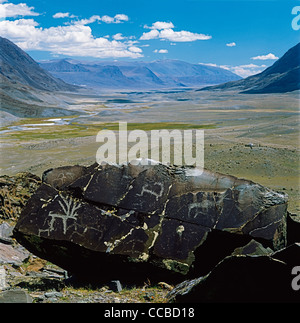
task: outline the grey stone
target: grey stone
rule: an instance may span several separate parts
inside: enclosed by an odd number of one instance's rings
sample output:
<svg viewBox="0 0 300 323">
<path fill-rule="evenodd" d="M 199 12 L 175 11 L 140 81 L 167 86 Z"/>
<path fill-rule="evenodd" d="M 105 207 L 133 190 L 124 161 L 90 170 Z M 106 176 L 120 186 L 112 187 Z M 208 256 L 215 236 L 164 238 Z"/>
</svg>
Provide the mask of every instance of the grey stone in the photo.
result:
<svg viewBox="0 0 300 323">
<path fill-rule="evenodd" d="M 6 272 L 4 267 L 2 266 L 0 266 L 0 291 L 3 290 L 5 290 L 7 288 L 6 279 Z"/>
<path fill-rule="evenodd" d="M 115 292 L 121 292 L 122 290 L 122 286 L 119 280 L 112 280 L 108 285 L 110 289 L 111 290 Z"/>
<path fill-rule="evenodd" d="M 62 294 L 62 293 L 55 291 L 49 291 L 51 292 L 47 292 L 43 295 L 47 298 L 55 298 L 64 296 Z"/>
<path fill-rule="evenodd" d="M 0 243 L 7 243 L 11 244 L 12 243 L 12 239 L 13 227 L 8 224 L 9 223 L 3 222 L 4 223 L 0 224 Z"/>
<path fill-rule="evenodd" d="M 32 303 L 32 299 L 29 294 L 25 291 L 20 289 L 12 289 L 0 293 L 0 303 Z"/>
</svg>

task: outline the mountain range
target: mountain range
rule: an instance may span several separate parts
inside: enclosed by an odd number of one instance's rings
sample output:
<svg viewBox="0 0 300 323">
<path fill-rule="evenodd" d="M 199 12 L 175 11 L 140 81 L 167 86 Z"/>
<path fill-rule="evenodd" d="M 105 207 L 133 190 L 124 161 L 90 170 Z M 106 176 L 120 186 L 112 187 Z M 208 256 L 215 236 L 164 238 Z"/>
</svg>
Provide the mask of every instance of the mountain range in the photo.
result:
<svg viewBox="0 0 300 323">
<path fill-rule="evenodd" d="M 300 89 L 300 43 L 299 43 L 290 49 L 279 59 L 271 66 L 260 73 L 241 80 L 226 83 L 215 86 L 206 87 L 199 90 L 200 91 L 207 90 L 211 91 L 218 90 L 224 91 L 229 90 L 239 91 L 241 93 L 257 94 L 270 93 L 282 93 L 289 92 Z"/>
<path fill-rule="evenodd" d="M 109 89 L 155 89 L 181 87 L 189 88 L 202 87 L 209 84 L 223 83 L 218 85 L 201 88 L 197 91 L 207 90 L 212 91 L 237 91 L 241 93 L 284 93 L 300 89 L 300 43 L 289 50 L 271 66 L 261 73 L 243 79 L 227 70 L 215 67 L 189 63 L 177 60 L 162 60 L 151 62 L 132 61 L 128 62 L 123 61 L 117 62 L 98 61 L 94 62 L 82 62 L 70 59 L 44 61 L 39 64 L 20 48 L 7 39 L 0 37 L 0 108 L 2 119 L 11 115 L 19 117 L 33 117 L 60 116 L 79 113 L 66 109 L 69 105 L 61 95 L 68 96 L 70 92 L 87 95 L 94 93 L 84 88 Z"/>
<path fill-rule="evenodd" d="M 119 61 L 109 61 L 87 62 L 77 61 L 70 59 L 63 59 L 61 60 L 53 60 L 40 62 L 40 66 L 56 77 L 73 84 L 95 88 L 110 89 L 152 89 L 182 87 L 200 87 L 205 85 L 218 84 L 241 79 L 242 78 L 227 70 L 221 68 L 197 64 L 193 64 L 178 60 L 160 60 L 151 62 L 131 61 L 133 62 Z"/>
</svg>

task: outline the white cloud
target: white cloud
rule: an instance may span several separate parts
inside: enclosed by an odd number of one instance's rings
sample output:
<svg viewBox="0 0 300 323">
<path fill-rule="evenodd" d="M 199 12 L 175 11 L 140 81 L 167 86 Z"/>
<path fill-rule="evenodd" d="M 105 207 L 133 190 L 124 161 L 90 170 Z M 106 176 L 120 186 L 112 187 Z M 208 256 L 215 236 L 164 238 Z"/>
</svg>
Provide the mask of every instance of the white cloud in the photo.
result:
<svg viewBox="0 0 300 323">
<path fill-rule="evenodd" d="M 153 51 L 155 53 L 164 54 L 168 53 L 168 50 L 167 49 L 163 49 L 157 50 L 157 49 Z"/>
<path fill-rule="evenodd" d="M 232 43 L 227 43 L 226 46 L 229 47 L 235 47 L 236 45 L 236 43 L 234 42 L 230 42 Z"/>
<path fill-rule="evenodd" d="M 120 23 L 126 21 L 130 20 L 129 19 L 129 17 L 127 15 L 123 14 L 118 14 L 114 16 L 115 22 L 116 23 Z"/>
<path fill-rule="evenodd" d="M 275 54 L 270 53 L 266 55 L 255 56 L 257 57 L 253 57 L 250 59 L 257 60 L 276 60 L 279 58 L 274 55 Z"/>
<path fill-rule="evenodd" d="M 216 67 L 220 67 L 220 66 L 214 63 L 198 63 L 201 65 L 209 66 Z"/>
<path fill-rule="evenodd" d="M 92 34 L 92 30 L 87 24 L 98 20 L 98 16 L 93 16 L 90 18 L 75 22 L 68 25 L 46 28 L 39 27 L 37 22 L 33 19 L 18 19 L 13 21 L 7 20 L 0 21 L 1 36 L 9 39 L 14 42 L 24 50 L 38 50 L 49 51 L 53 54 L 59 54 L 71 56 L 105 58 L 111 57 L 115 58 L 122 57 L 127 57 L 134 58 L 143 57 L 142 50 L 138 47 L 133 45 L 134 41 L 126 41 L 122 42 L 115 39 L 111 41 L 104 37 L 95 38 Z"/>
<path fill-rule="evenodd" d="M 153 23 L 151 27 L 145 26 L 143 28 L 152 29 L 148 32 L 144 32 L 140 38 L 140 40 L 148 40 L 155 39 L 168 40 L 172 42 L 189 42 L 199 40 L 204 40 L 211 39 L 212 37 L 208 35 L 196 33 L 194 33 L 187 31 L 181 30 L 183 31 L 175 31 L 173 30 L 174 26 L 172 22 L 164 22 L 158 21 L 154 23 Z"/>
<path fill-rule="evenodd" d="M 151 27 L 149 27 L 145 25 L 144 28 L 150 29 L 154 29 L 158 30 L 174 28 L 174 26 L 172 22 L 166 22 L 156 21 L 158 22 L 153 23 Z"/>
<path fill-rule="evenodd" d="M 140 40 L 149 40 L 159 38 L 159 31 L 157 30 L 152 30 L 149 32 L 143 33 L 143 34 L 140 38 Z"/>
<path fill-rule="evenodd" d="M 142 53 L 142 51 L 139 47 L 133 46 L 131 46 L 127 49 L 131 52 L 136 53 Z"/>
<path fill-rule="evenodd" d="M 98 15 L 94 15 L 87 19 L 83 19 L 75 21 L 73 21 L 74 24 L 81 25 L 85 25 L 93 23 L 97 21 L 99 23 L 103 22 L 109 24 L 114 23 L 112 24 L 117 24 L 122 23 L 129 20 L 128 16 L 123 14 L 118 14 L 113 17 L 106 15 L 105 15 L 101 17 Z"/>
<path fill-rule="evenodd" d="M 160 33 L 159 37 L 162 39 L 165 39 L 174 42 L 190 42 L 198 40 L 206 40 L 211 38 L 211 36 L 206 35 L 202 34 L 194 33 L 187 31 L 177 31 L 179 32 L 174 31 L 171 29 L 163 29 Z"/>
<path fill-rule="evenodd" d="M 230 71 L 244 78 L 249 76 L 257 74 L 263 71 L 267 66 L 265 65 L 260 65 L 250 64 L 234 66 L 226 65 L 219 65 L 212 63 L 201 63 L 199 64 L 203 65 L 222 68 Z"/>
<path fill-rule="evenodd" d="M 100 20 L 106 23 L 121 23 L 125 21 L 128 21 L 129 19 L 127 15 L 123 14 L 118 14 L 113 17 L 111 17 L 107 15 L 102 16 L 101 18 L 98 16 L 96 16 L 100 18 L 97 20 Z"/>
<path fill-rule="evenodd" d="M 98 15 L 94 15 L 90 17 L 91 18 L 85 19 L 77 20 L 73 22 L 76 25 L 87 25 L 93 23 L 97 21 L 101 21 L 103 19 Z M 106 17 L 105 15 L 104 17 Z M 112 17 L 111 19 L 113 19 Z"/>
<path fill-rule="evenodd" d="M 71 18 L 75 18 L 77 16 L 73 15 L 69 15 L 71 14 L 68 12 L 65 13 L 59 12 L 55 14 L 54 13 L 53 18 L 57 19 L 60 18 L 67 18 L 67 17 Z"/>
<path fill-rule="evenodd" d="M 123 37 L 121 33 L 114 34 L 112 42 L 104 36 L 96 38 L 92 34 L 92 30 L 88 25 L 95 22 L 102 23 L 100 22 L 118 24 L 128 21 L 129 17 L 124 14 L 116 14 L 115 17 L 94 15 L 86 19 L 77 19 L 72 21 L 67 25 L 46 28 L 40 27 L 38 23 L 33 19 L 18 19 L 19 16 L 38 16 L 39 14 L 34 11 L 35 7 L 29 7 L 26 3 L 13 4 L 6 0 L 0 0 L 0 18 L 17 18 L 14 20 L 0 20 L 0 35 L 9 39 L 15 43 L 24 50 L 38 50 L 49 51 L 54 55 L 83 56 L 102 58 L 111 57 L 115 58 L 120 57 L 127 57 L 134 58 L 143 57 L 142 49 L 135 45 L 136 41 L 128 40 L 134 37 Z M 60 18 L 78 18 L 72 15 L 68 12 L 57 12 L 52 17 L 57 19 Z"/>
<path fill-rule="evenodd" d="M 8 1 L 2 0 L 0 3 L 0 18 L 16 17 L 21 16 L 37 16 L 40 14 L 35 12 L 34 11 L 35 7 L 28 7 L 27 4 L 23 3 L 16 4 L 10 3 L 4 3 Z"/>
<path fill-rule="evenodd" d="M 122 33 L 118 33 L 114 35 L 113 34 L 113 39 L 116 40 L 123 40 L 124 38 L 122 35 Z"/>
<path fill-rule="evenodd" d="M 242 65 L 230 67 L 230 71 L 244 78 L 246 77 L 260 73 L 268 66 L 264 65 L 258 65 L 252 64 L 248 64 L 246 65 Z"/>
<path fill-rule="evenodd" d="M 101 19 L 98 15 L 99 19 L 100 20 L 101 20 L 106 23 L 113 23 L 114 22 L 114 18 L 106 15 L 104 15 Z"/>
</svg>

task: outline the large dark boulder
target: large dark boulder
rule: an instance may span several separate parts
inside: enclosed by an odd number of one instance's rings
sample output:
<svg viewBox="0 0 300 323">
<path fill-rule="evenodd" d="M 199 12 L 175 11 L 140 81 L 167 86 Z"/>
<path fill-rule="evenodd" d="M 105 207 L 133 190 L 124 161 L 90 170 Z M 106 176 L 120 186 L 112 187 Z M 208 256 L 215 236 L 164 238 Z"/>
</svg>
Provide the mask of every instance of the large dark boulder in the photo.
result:
<svg viewBox="0 0 300 323">
<path fill-rule="evenodd" d="M 160 279 L 165 278 L 171 279 L 170 273 L 179 276 L 206 273 L 222 259 L 229 254 L 237 247 L 249 242 L 253 238 L 274 250 L 284 247 L 286 243 L 286 220 L 287 196 L 270 190 L 253 182 L 205 170 L 201 173 L 198 169 L 163 165 L 158 163 L 154 165 L 144 165 L 136 161 L 125 165 L 93 165 L 89 167 L 77 166 L 63 167 L 45 172 L 42 184 L 25 206 L 14 230 L 14 234 L 17 240 L 32 252 L 72 272 L 84 275 L 118 279 L 123 276 L 128 277 L 130 272 L 134 281 L 139 275 L 143 279 L 148 277 Z"/>
</svg>

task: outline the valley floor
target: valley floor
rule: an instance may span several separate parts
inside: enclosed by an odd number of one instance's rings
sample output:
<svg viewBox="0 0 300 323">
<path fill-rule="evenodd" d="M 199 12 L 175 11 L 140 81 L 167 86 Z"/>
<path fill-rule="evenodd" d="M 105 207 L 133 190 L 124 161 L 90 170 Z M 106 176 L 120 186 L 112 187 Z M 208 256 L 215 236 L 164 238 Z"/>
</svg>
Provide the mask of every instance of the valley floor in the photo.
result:
<svg viewBox="0 0 300 323">
<path fill-rule="evenodd" d="M 251 95 L 215 92 L 173 91 L 158 91 L 102 94 L 91 98 L 81 97 L 74 98 L 69 108 L 86 114 L 61 118 L 56 117 L 35 119 L 20 119 L 0 129 L 1 139 L 1 166 L 0 175 L 11 175 L 21 172 L 28 171 L 41 176 L 42 172 L 48 169 L 64 165 L 90 165 L 96 161 L 96 152 L 100 145 L 96 140 L 97 132 L 103 129 L 117 130 L 118 121 L 128 121 L 128 130 L 141 129 L 150 134 L 151 129 L 204 129 L 205 140 L 204 159 L 204 168 L 249 179 L 278 191 L 283 191 L 289 195 L 289 212 L 300 214 L 299 190 L 300 184 L 299 141 L 300 137 L 299 126 L 299 92 L 283 94 Z"/>
</svg>

